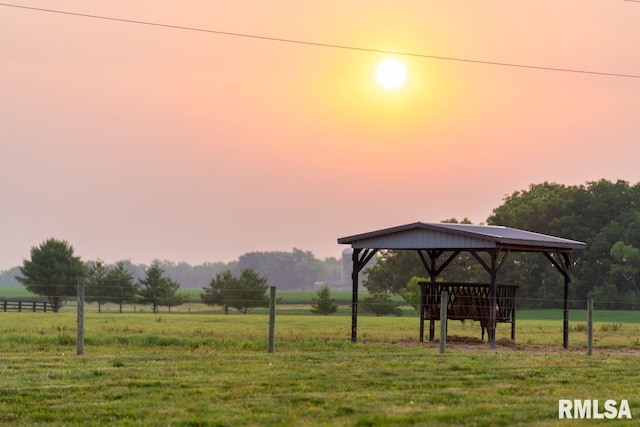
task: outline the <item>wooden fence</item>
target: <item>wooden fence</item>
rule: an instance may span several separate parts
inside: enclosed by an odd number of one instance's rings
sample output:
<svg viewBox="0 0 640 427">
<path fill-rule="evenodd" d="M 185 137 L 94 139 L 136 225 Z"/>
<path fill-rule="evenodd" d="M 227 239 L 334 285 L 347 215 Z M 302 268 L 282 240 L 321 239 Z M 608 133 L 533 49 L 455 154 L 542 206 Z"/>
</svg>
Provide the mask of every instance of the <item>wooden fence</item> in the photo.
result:
<svg viewBox="0 0 640 427">
<path fill-rule="evenodd" d="M 38 301 L 12 300 L 5 299 L 0 301 L 0 306 L 3 312 L 14 311 L 22 312 L 27 311 L 35 312 L 40 311 L 46 312 L 52 308 L 50 303 L 43 301 Z"/>
</svg>

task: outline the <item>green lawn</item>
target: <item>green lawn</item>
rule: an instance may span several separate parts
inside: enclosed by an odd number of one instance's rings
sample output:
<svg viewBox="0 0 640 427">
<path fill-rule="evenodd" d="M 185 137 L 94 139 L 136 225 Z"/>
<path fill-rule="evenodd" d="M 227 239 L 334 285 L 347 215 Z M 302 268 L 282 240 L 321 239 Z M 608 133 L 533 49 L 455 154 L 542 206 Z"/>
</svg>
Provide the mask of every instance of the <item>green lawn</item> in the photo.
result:
<svg viewBox="0 0 640 427">
<path fill-rule="evenodd" d="M 0 286 L 0 298 L 38 298 L 38 296 L 28 291 L 22 286 Z"/>
<path fill-rule="evenodd" d="M 640 311 L 610 310 L 594 310 L 594 322 L 607 322 L 630 323 L 640 323 Z M 540 319 L 561 321 L 563 318 L 563 311 L 559 309 L 555 310 L 517 310 L 517 320 L 533 320 Z M 580 310 L 570 310 L 570 321 L 587 322 L 587 314 L 586 309 Z"/>
<path fill-rule="evenodd" d="M 620 322 L 616 330 L 601 327 L 609 323 L 596 323 L 596 344 L 593 357 L 586 356 L 584 332 L 571 331 L 569 351 L 561 348 L 561 322 L 554 318 L 519 319 L 517 343 L 508 342 L 509 326 L 498 325 L 498 348 L 493 350 L 478 341 L 480 327 L 472 322 L 450 322 L 446 354 L 438 354 L 438 343 L 417 342 L 417 317 L 359 317 L 359 343 L 350 343 L 350 316 L 317 316 L 292 314 L 286 309 L 277 310 L 275 354 L 267 353 L 268 317 L 263 313 L 223 315 L 219 312 L 175 312 L 97 313 L 91 305 L 86 312 L 84 356 L 75 356 L 76 319 L 74 307 L 66 307 L 59 313 L 0 313 L 0 425 L 253 426 L 322 426 L 557 425 L 582 425 L 573 421 L 557 422 L 558 399 L 628 399 L 634 419 L 625 423 L 635 426 L 640 415 L 640 387 L 636 379 L 640 354 L 640 322 Z"/>
</svg>

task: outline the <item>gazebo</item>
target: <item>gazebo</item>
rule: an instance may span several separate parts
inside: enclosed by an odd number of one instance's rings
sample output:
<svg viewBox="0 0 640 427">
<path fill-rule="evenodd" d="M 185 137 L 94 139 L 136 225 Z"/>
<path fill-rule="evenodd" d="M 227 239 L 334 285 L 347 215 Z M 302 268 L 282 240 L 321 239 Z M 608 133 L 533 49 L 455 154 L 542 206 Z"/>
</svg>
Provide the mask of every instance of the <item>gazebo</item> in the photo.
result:
<svg viewBox="0 0 640 427">
<path fill-rule="evenodd" d="M 574 249 L 582 249 L 587 245 L 582 242 L 501 226 L 475 225 L 448 223 L 417 223 L 408 224 L 354 235 L 337 239 L 339 244 L 349 244 L 353 248 L 352 261 L 352 321 L 351 342 L 357 342 L 358 282 L 359 273 L 378 251 L 387 249 L 400 250 L 413 250 L 417 252 L 429 276 L 431 284 L 435 284 L 438 277 L 447 266 L 462 252 L 469 252 L 487 272 L 490 277 L 489 283 L 483 286 L 487 288 L 488 307 L 498 307 L 498 288 L 497 281 L 499 270 L 511 252 L 542 253 L 564 278 L 563 347 L 568 348 L 569 318 L 568 300 L 570 277 L 569 271 L 570 263 L 569 256 Z M 487 329 L 489 345 L 495 347 L 496 310 L 488 310 Z M 420 340 L 423 340 L 424 323 L 425 317 L 423 308 L 420 317 Z M 424 305 L 425 299 L 425 287 L 423 286 L 422 299 Z M 433 335 L 433 319 L 431 325 L 431 339 Z M 483 258 L 482 253 L 488 254 Z"/>
</svg>

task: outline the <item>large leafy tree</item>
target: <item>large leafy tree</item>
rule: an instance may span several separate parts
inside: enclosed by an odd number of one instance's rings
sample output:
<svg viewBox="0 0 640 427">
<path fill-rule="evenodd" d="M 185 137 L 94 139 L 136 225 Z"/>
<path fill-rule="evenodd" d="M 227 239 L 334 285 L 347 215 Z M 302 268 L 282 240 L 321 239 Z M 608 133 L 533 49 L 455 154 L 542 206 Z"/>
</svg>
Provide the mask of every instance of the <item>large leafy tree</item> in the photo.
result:
<svg viewBox="0 0 640 427">
<path fill-rule="evenodd" d="M 426 282 L 430 280 L 424 277 L 413 276 L 408 282 L 404 289 L 400 290 L 399 294 L 402 296 L 406 303 L 410 305 L 415 309 L 417 313 L 420 313 L 421 297 L 421 291 L 420 282 Z"/>
<path fill-rule="evenodd" d="M 147 269 L 145 278 L 139 280 L 140 289 L 139 292 L 139 302 L 142 304 L 151 304 L 153 307 L 153 312 L 156 313 L 159 306 L 166 306 L 168 307 L 181 305 L 187 301 L 187 297 L 182 295 L 176 294 L 180 287 L 179 283 L 164 275 L 164 270 L 160 267 L 158 262 L 153 262 L 151 266 Z"/>
<path fill-rule="evenodd" d="M 640 249 L 619 241 L 613 245 L 610 252 L 611 256 L 611 265 L 607 279 L 603 284 L 595 287 L 590 291 L 589 295 L 602 303 L 598 304 L 604 308 L 633 308 L 640 303 Z"/>
<path fill-rule="evenodd" d="M 639 280 L 640 266 L 640 249 L 619 241 L 611 248 L 611 255 L 614 262 L 610 271 L 611 280 L 615 283 L 619 284 L 621 292 L 631 292 L 635 295 L 640 294 Z"/>
<path fill-rule="evenodd" d="M 239 258 L 234 272 L 240 272 L 246 269 L 250 269 L 268 279 L 268 281 L 282 289 L 310 289 L 316 281 L 320 280 L 325 274 L 326 268 L 323 262 L 319 260 L 309 251 L 304 251 L 294 248 L 292 252 L 250 252 L 243 255 Z"/>
<path fill-rule="evenodd" d="M 569 298 L 573 307 L 583 307 L 587 296 L 593 296 L 596 300 L 612 302 L 607 307 L 638 308 L 640 304 L 638 293 L 640 265 L 636 262 L 636 249 L 640 240 L 640 184 L 632 185 L 623 180 L 614 181 L 602 180 L 571 186 L 547 182 L 531 185 L 528 189 L 515 192 L 505 198 L 503 204 L 495 209 L 487 221 L 489 225 L 502 225 L 587 242 L 586 249 L 572 252 L 570 271 L 572 279 Z M 561 307 L 563 302 L 563 278 L 545 256 L 540 254 L 511 252 L 501 268 L 498 282 L 518 285 L 518 307 Z M 387 251 L 382 253 L 376 266 L 370 269 L 365 285 L 371 293 L 384 292 L 403 294 L 412 276 L 424 276 L 425 272 L 415 251 Z M 446 281 L 485 281 L 486 273 L 469 254 L 462 252 L 444 271 L 441 276 Z"/>
<path fill-rule="evenodd" d="M 371 294 L 392 293 L 397 294 L 405 289 L 410 279 L 415 276 L 424 276 L 426 271 L 416 251 L 410 250 L 386 250 L 378 252 L 378 259 L 375 265 L 365 271 L 369 274 L 363 284 Z"/>
<path fill-rule="evenodd" d="M 541 184 L 531 185 L 528 190 L 517 191 L 504 199 L 504 203 L 494 210 L 488 220 L 489 224 L 506 226 L 579 240 L 584 240 L 584 221 L 575 221 L 571 216 L 581 196 L 581 187 L 545 182 Z M 518 295 L 521 307 L 561 307 L 563 298 L 561 293 L 563 288 L 559 281 L 563 279 L 543 255 L 528 253 L 511 253 L 499 275 L 499 282 L 514 284 L 519 286 Z"/>
<path fill-rule="evenodd" d="M 31 259 L 23 261 L 20 271 L 22 275 L 15 278 L 20 282 L 31 292 L 46 297 L 51 304 L 54 312 L 59 311 L 69 297 L 77 294 L 77 286 L 87 277 L 87 270 L 80 258 L 74 255 L 74 248 L 65 240 L 50 238 L 38 246 L 31 248 Z"/>
<path fill-rule="evenodd" d="M 495 209 L 488 220 L 489 224 L 504 225 L 587 242 L 585 250 L 573 252 L 571 265 L 572 282 L 570 298 L 574 307 L 583 306 L 587 296 L 591 295 L 598 299 L 633 301 L 633 282 L 629 280 L 633 265 L 616 258 L 617 251 L 613 250 L 617 242 L 634 243 L 640 241 L 640 185 L 631 186 L 625 181 L 620 180 L 613 182 L 604 179 L 577 186 L 567 186 L 547 182 L 530 186 L 528 190 L 516 192 L 506 198 L 501 206 Z M 512 283 L 520 285 L 518 293 L 522 302 L 519 306 L 559 306 L 561 299 L 561 278 L 544 257 L 537 257 L 532 254 L 525 256 L 514 254 L 499 275 Z"/>
<path fill-rule="evenodd" d="M 266 293 L 269 287 L 269 283 L 267 279 L 251 269 L 243 269 L 238 277 L 234 277 L 230 271 L 225 271 L 216 275 L 216 276 L 210 283 L 208 287 L 204 287 L 201 297 L 206 304 L 222 306 L 227 314 L 230 307 L 236 309 L 244 314 L 248 313 L 250 309 L 258 307 L 268 307 L 270 302 L 269 297 Z"/>
</svg>

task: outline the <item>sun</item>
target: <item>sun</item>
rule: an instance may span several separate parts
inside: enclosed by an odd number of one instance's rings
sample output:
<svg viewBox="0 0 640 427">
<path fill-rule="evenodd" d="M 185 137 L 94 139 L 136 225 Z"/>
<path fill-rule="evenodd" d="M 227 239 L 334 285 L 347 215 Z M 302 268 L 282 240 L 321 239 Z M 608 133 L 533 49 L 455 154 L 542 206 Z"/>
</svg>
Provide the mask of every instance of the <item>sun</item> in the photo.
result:
<svg viewBox="0 0 640 427">
<path fill-rule="evenodd" d="M 381 87 L 391 90 L 399 88 L 404 85 L 407 78 L 407 71 L 405 65 L 397 59 L 390 58 L 382 61 L 376 66 L 376 80 Z"/>
</svg>

